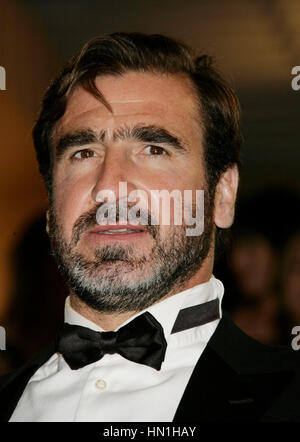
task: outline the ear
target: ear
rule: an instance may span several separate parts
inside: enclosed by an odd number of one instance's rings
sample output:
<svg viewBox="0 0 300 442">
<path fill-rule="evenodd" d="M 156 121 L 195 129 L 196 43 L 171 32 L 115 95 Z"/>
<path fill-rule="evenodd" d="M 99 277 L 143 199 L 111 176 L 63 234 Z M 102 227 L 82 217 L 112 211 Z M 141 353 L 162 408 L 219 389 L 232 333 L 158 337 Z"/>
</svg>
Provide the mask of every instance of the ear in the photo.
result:
<svg viewBox="0 0 300 442">
<path fill-rule="evenodd" d="M 46 213 L 46 231 L 49 236 L 49 210 L 47 210 Z"/>
<path fill-rule="evenodd" d="M 239 178 L 238 167 L 235 165 L 226 170 L 221 176 L 218 183 L 216 187 L 215 197 L 214 220 L 217 227 L 222 228 L 228 228 L 232 225 L 234 217 L 235 204 L 238 186 Z"/>
</svg>

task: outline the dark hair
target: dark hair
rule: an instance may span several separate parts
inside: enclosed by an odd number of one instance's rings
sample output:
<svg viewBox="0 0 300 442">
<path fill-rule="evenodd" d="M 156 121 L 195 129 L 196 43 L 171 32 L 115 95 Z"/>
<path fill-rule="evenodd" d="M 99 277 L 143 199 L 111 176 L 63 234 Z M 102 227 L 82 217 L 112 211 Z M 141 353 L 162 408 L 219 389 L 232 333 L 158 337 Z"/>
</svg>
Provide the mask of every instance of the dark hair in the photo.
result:
<svg viewBox="0 0 300 442">
<path fill-rule="evenodd" d="M 219 73 L 212 67 L 212 58 L 206 55 L 196 56 L 185 44 L 161 35 L 147 35 L 139 33 L 115 33 L 92 39 L 87 43 L 79 53 L 71 59 L 59 75 L 50 86 L 45 95 L 40 114 L 33 131 L 33 138 L 40 170 L 46 184 L 47 190 L 51 195 L 53 161 L 52 134 L 54 125 L 64 114 L 69 96 L 77 85 L 81 85 L 100 100 L 108 107 L 110 106 L 95 85 L 95 77 L 103 75 L 121 75 L 128 71 L 135 71 L 186 75 L 191 81 L 195 91 L 195 96 L 199 103 L 204 129 L 204 155 L 209 193 L 213 192 L 221 174 L 229 167 L 236 164 L 240 167 L 239 155 L 241 142 L 239 108 L 238 99 L 233 91 Z"/>
</svg>

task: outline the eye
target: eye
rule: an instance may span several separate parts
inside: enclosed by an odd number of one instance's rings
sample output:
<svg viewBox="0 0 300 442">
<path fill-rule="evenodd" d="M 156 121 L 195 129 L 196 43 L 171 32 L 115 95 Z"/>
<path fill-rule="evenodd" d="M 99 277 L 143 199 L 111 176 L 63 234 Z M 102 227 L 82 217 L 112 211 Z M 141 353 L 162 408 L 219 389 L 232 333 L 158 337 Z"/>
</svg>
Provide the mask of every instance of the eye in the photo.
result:
<svg viewBox="0 0 300 442">
<path fill-rule="evenodd" d="M 168 152 L 163 148 L 159 146 L 153 145 L 149 145 L 145 147 L 144 152 L 145 153 L 148 155 L 160 156 L 163 155 L 168 155 Z"/>
<path fill-rule="evenodd" d="M 81 150 L 76 152 L 72 155 L 71 159 L 80 160 L 91 158 L 97 155 L 95 153 L 93 150 L 89 149 L 83 149 Z"/>
</svg>

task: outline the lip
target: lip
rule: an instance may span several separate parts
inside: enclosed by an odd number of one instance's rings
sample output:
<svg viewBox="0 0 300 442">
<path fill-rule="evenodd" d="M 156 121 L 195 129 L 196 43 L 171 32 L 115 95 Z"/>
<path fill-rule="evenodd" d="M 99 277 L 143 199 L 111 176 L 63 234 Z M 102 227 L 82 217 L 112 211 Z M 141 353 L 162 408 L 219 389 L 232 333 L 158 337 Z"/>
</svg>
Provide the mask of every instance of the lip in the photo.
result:
<svg viewBox="0 0 300 442">
<path fill-rule="evenodd" d="M 130 241 L 144 238 L 148 232 L 145 226 L 139 225 L 123 224 L 125 225 L 116 224 L 118 225 L 99 225 L 95 227 L 91 230 L 87 232 L 89 237 L 94 241 L 101 243 L 111 241 Z M 108 230 L 112 231 L 115 230 L 119 230 L 121 229 L 130 229 L 132 232 L 124 233 L 119 232 L 107 234 L 103 233 Z"/>
<path fill-rule="evenodd" d="M 145 226 L 140 225 L 122 224 L 110 225 L 106 224 L 108 225 L 99 225 L 92 229 L 89 233 L 97 233 L 102 232 L 108 230 L 114 230 L 127 229 L 139 231 L 146 231 L 146 230 Z"/>
</svg>

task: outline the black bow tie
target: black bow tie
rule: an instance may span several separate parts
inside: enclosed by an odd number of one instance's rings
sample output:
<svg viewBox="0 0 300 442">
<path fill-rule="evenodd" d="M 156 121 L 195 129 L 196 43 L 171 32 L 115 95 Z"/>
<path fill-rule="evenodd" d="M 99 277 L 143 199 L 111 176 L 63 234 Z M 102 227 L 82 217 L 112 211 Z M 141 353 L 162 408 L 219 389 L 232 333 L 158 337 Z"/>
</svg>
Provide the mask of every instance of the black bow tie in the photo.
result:
<svg viewBox="0 0 300 442">
<path fill-rule="evenodd" d="M 101 359 L 106 354 L 112 354 L 117 353 L 130 360 L 142 364 L 147 365 L 159 371 L 165 355 L 167 345 L 161 325 L 149 312 L 145 312 L 115 332 L 97 332 L 85 327 L 65 323 L 58 335 L 57 344 L 57 351 L 61 353 L 66 361 L 72 369 L 77 369 Z"/>
<path fill-rule="evenodd" d="M 77 369 L 101 359 L 107 353 L 109 354 L 118 353 L 129 360 L 152 367 L 159 371 L 164 359 L 167 345 L 161 325 L 149 312 L 145 312 L 121 328 L 116 332 L 97 332 L 85 327 L 65 323 L 58 335 L 56 345 L 57 351 L 61 353 L 66 361 L 72 369 Z M 180 310 L 172 330 L 171 334 L 176 333 L 211 322 L 219 318 L 219 299 L 214 300 Z"/>
</svg>

